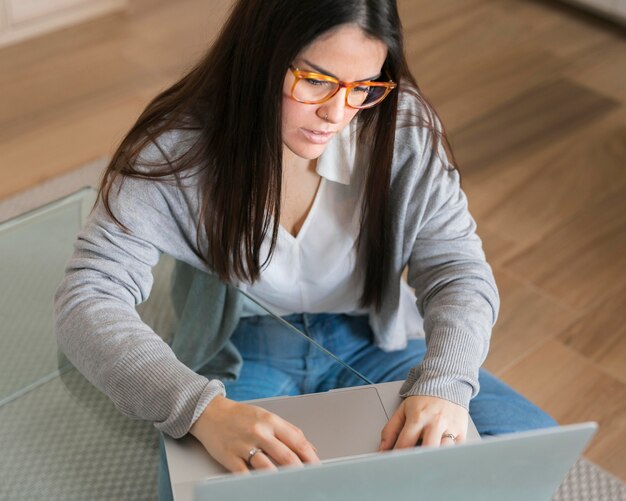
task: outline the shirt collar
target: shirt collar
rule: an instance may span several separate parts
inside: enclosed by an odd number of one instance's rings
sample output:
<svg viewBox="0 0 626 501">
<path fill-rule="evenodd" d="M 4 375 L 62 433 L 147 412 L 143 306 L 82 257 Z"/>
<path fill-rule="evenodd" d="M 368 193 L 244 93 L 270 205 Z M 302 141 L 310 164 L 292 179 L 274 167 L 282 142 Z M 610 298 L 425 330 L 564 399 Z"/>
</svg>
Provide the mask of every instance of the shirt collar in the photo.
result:
<svg viewBox="0 0 626 501">
<path fill-rule="evenodd" d="M 356 150 L 355 146 L 356 126 L 356 120 L 352 120 L 341 132 L 331 139 L 326 148 L 318 160 L 316 168 L 316 173 L 328 180 L 347 185 L 351 185 Z"/>
</svg>

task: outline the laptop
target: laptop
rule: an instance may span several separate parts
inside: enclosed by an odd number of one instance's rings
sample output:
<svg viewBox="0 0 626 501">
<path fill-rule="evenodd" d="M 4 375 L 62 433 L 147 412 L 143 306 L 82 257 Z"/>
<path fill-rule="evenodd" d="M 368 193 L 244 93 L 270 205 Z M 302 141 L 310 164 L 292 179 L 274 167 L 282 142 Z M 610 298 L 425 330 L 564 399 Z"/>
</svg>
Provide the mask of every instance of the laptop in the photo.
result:
<svg viewBox="0 0 626 501">
<path fill-rule="evenodd" d="M 359 501 L 404 500 L 411 499 L 453 501 L 549 501 L 596 428 L 596 423 L 580 424 L 486 439 L 482 441 L 441 448 L 415 448 L 369 455 L 301 468 L 284 468 L 276 472 L 258 472 L 251 475 L 223 477 L 198 483 L 194 490 L 194 499 L 199 501 L 224 499 L 243 500 L 261 497 L 275 501 L 313 501 L 326 500 Z"/>
<path fill-rule="evenodd" d="M 595 423 L 549 429 L 481 440 L 473 423 L 469 422 L 467 443 L 441 448 L 418 448 L 378 453 L 380 432 L 401 401 L 398 391 L 403 381 L 340 389 L 315 394 L 248 401 L 279 415 L 302 429 L 307 437 L 316 447 L 322 463 L 301 468 L 285 467 L 276 472 L 258 472 L 245 476 L 230 474 L 206 453 L 200 443 L 190 436 L 177 440 L 165 437 L 166 456 L 175 501 L 214 499 L 244 499 L 262 493 L 264 497 L 275 500 L 368 499 L 405 499 L 409 496 L 427 499 L 492 499 L 549 499 L 596 429 Z M 523 486 L 523 496 L 511 497 Z"/>
</svg>

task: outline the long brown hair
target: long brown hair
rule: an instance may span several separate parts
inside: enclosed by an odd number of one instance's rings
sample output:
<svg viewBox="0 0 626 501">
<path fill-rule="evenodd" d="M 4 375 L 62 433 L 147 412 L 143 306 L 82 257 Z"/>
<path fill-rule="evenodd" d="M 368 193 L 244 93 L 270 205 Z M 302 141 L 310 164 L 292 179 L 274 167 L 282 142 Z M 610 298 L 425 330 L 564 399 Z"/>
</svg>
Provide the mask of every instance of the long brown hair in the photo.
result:
<svg viewBox="0 0 626 501">
<path fill-rule="evenodd" d="M 286 72 L 299 53 L 321 35 L 343 24 L 356 24 L 370 36 L 386 44 L 388 52 L 382 71 L 400 85 L 377 107 L 360 111 L 356 118 L 360 144 L 368 145 L 370 162 L 364 193 L 358 244 L 365 261 L 365 281 L 360 305 L 380 308 L 388 269 L 389 229 L 389 189 L 400 92 L 411 93 L 423 106 L 427 118 L 422 125 L 434 129 L 433 141 L 440 137 L 432 108 L 422 97 L 406 61 L 401 25 L 395 0 L 238 0 L 217 40 L 199 63 L 181 79 L 159 95 L 150 103 L 118 147 L 105 173 L 100 194 L 108 212 L 114 218 L 109 202 L 113 182 L 119 176 L 147 178 L 158 181 L 200 172 L 197 181 L 201 199 L 201 212 L 198 216 L 198 249 L 202 229 L 208 243 L 204 258 L 211 269 L 224 281 L 240 280 L 253 282 L 275 249 L 281 205 L 282 155 L 281 118 L 282 88 Z M 184 130 L 194 139 L 176 156 L 161 149 L 163 160 L 145 168 L 139 156 L 150 144 L 160 148 L 158 137 L 173 130 Z M 271 231 L 270 254 L 261 262 L 261 244 Z"/>
</svg>

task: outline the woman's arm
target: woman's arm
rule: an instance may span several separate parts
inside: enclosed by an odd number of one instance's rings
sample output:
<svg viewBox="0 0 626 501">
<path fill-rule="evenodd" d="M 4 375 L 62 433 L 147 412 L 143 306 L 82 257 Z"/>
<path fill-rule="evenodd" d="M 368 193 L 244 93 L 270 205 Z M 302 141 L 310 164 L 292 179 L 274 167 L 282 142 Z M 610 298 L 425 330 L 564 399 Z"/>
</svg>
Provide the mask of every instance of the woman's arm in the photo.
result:
<svg viewBox="0 0 626 501">
<path fill-rule="evenodd" d="M 417 305 L 424 319 L 427 351 L 423 361 L 410 372 L 400 394 L 406 398 L 399 412 L 385 429 L 386 449 L 400 434 L 399 447 L 421 439 L 428 444 L 440 443 L 443 432 L 452 434 L 464 441 L 467 425 L 467 411 L 470 399 L 479 392 L 478 371 L 487 354 L 492 326 L 496 319 L 499 303 L 497 290 L 491 269 L 485 259 L 480 239 L 475 233 L 476 225 L 468 210 L 467 200 L 460 187 L 458 171 L 448 167 L 445 153 L 428 147 L 430 142 L 416 135 L 415 131 L 406 130 L 404 148 L 415 150 L 406 154 L 407 162 L 417 164 L 418 152 L 422 151 L 419 168 L 414 168 L 416 179 L 406 205 L 405 215 L 413 227 L 405 236 L 410 235 L 408 267 L 408 284 L 415 289 Z M 422 139 L 419 148 L 415 149 L 418 139 Z"/>
<path fill-rule="evenodd" d="M 417 305 L 423 317 L 427 344 L 427 353 L 422 363 L 412 370 L 402 391 L 405 395 L 418 394 L 443 397 L 468 409 L 469 400 L 479 392 L 478 371 L 487 354 L 492 327 L 496 320 L 499 306 L 498 292 L 490 266 L 486 262 L 480 239 L 475 233 L 476 225 L 469 212 L 465 195 L 460 189 L 458 172 L 436 165 L 432 166 L 428 207 L 409 259 L 408 284 L 415 289 Z"/>
<path fill-rule="evenodd" d="M 77 238 L 74 252 L 66 268 L 66 274 L 55 295 L 56 333 L 60 347 L 72 362 L 93 384 L 110 397 L 124 414 L 154 422 L 157 428 L 175 437 L 183 436 L 213 396 L 225 393 L 219 381 L 210 381 L 195 373 L 178 361 L 169 346 L 142 321 L 134 307 L 148 298 L 152 283 L 151 269 L 157 262 L 162 251 L 193 262 L 198 257 L 186 242 L 195 241 L 190 232 L 193 225 L 184 222 L 185 215 L 176 186 L 146 180 L 126 179 L 121 188 L 117 185 L 113 187 L 111 200 L 113 212 L 128 229 L 124 230 L 107 214 L 100 200 Z"/>
<path fill-rule="evenodd" d="M 231 471 L 246 472 L 250 466 L 245 462 L 251 447 L 260 447 L 264 453 L 255 455 L 255 469 L 275 468 L 274 464 L 300 465 L 304 462 L 319 462 L 314 449 L 299 429 L 275 415 L 260 408 L 227 400 L 222 382 L 198 375 L 178 360 L 168 345 L 139 318 L 134 306 L 147 299 L 152 283 L 151 271 L 162 251 L 192 263 L 199 258 L 185 242 L 195 242 L 189 215 L 180 204 L 180 196 L 173 187 L 152 181 L 127 179 L 121 191 L 115 191 L 114 212 L 129 231 L 127 232 L 114 222 L 99 202 L 78 238 L 64 278 L 56 293 L 56 331 L 59 344 L 70 360 L 93 384 L 110 397 L 125 415 L 154 422 L 157 428 L 176 438 L 190 432 L 201 442 L 212 456 Z M 206 306 L 218 309 L 224 305 L 214 304 Z"/>
</svg>

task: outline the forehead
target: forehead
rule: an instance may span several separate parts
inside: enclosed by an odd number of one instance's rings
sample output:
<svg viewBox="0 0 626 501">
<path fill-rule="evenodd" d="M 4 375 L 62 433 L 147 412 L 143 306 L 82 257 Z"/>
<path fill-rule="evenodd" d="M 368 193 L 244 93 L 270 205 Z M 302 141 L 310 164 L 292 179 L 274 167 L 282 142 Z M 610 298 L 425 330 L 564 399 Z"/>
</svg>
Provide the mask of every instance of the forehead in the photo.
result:
<svg viewBox="0 0 626 501">
<path fill-rule="evenodd" d="M 296 63 L 300 64 L 307 61 L 345 81 L 358 81 L 380 73 L 387 54 L 387 47 L 383 42 L 366 34 L 361 28 L 355 25 L 342 25 L 319 37 L 302 51 L 296 59 Z"/>
</svg>

